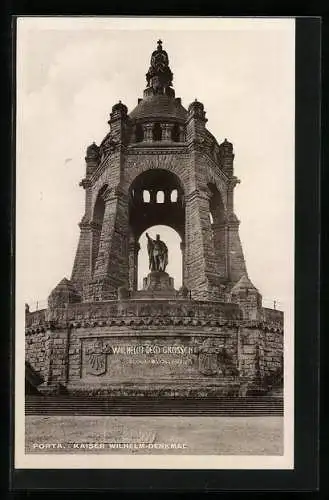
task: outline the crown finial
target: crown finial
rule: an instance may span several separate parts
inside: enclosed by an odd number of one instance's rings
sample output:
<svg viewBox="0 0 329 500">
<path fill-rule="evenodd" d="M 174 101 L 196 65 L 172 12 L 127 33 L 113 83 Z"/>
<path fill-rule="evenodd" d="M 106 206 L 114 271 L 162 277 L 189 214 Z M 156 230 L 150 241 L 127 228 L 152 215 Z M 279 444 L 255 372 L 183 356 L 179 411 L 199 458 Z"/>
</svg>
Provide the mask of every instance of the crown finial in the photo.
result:
<svg viewBox="0 0 329 500">
<path fill-rule="evenodd" d="M 165 93 L 168 88 L 172 86 L 173 75 L 170 69 L 169 64 L 169 60 L 167 52 L 162 48 L 162 41 L 160 38 L 157 42 L 157 49 L 152 53 L 149 70 L 146 75 L 147 83 L 147 87 L 153 90 L 155 94 L 161 93 Z"/>
</svg>

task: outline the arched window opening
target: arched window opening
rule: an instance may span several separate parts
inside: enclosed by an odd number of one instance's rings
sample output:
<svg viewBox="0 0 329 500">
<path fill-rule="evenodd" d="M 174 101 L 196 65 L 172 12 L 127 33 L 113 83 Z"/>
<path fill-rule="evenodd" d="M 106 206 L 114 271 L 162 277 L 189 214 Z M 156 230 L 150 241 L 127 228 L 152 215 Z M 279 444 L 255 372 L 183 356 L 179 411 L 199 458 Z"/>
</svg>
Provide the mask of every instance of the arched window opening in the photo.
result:
<svg viewBox="0 0 329 500">
<path fill-rule="evenodd" d="M 100 190 L 95 203 L 93 213 L 93 222 L 95 225 L 93 233 L 92 242 L 92 256 L 91 260 L 92 272 L 94 271 L 99 250 L 100 240 L 102 227 L 103 223 L 105 208 L 105 202 L 103 198 L 103 195 L 107 188 L 107 185 Z"/>
<path fill-rule="evenodd" d="M 156 202 L 159 203 L 164 203 L 164 192 L 162 191 L 158 191 L 156 195 Z"/>
<path fill-rule="evenodd" d="M 214 223 L 214 220 L 211 212 L 209 212 L 209 217 L 211 225 L 212 224 Z"/>
<path fill-rule="evenodd" d="M 142 233 L 138 241 L 140 245 L 140 250 L 138 253 L 138 289 L 143 289 L 143 278 L 147 276 L 150 271 L 149 268 L 149 258 L 147 248 L 147 242 L 146 231 L 152 239 L 156 239 L 156 235 L 159 234 L 160 238 L 168 247 L 168 264 L 165 271 L 172 277 L 174 278 L 174 286 L 177 291 L 182 285 L 183 260 L 181 246 L 181 239 L 178 233 L 170 227 L 165 225 L 156 225 L 148 228 Z"/>
<path fill-rule="evenodd" d="M 141 142 L 143 141 L 143 137 L 144 135 L 142 126 L 140 124 L 136 124 L 135 131 L 135 136 L 136 142 Z"/>
<path fill-rule="evenodd" d="M 155 123 L 153 127 L 153 132 L 152 130 L 153 136 L 153 141 L 161 141 L 162 136 L 162 132 L 161 127 L 159 123 Z"/>
<path fill-rule="evenodd" d="M 143 190 L 143 202 L 145 203 L 149 203 L 150 201 L 150 192 L 147 190 Z"/>
<path fill-rule="evenodd" d="M 209 204 L 210 212 L 212 219 L 211 223 L 216 225 L 221 223 L 224 219 L 224 208 L 221 195 L 217 188 L 214 184 L 208 184 L 208 187 L 211 193 L 211 196 Z"/>
<path fill-rule="evenodd" d="M 178 198 L 178 193 L 177 189 L 175 189 L 171 192 L 171 196 L 170 198 L 171 202 L 177 202 Z"/>
<path fill-rule="evenodd" d="M 175 124 L 173 127 L 172 132 L 172 141 L 177 142 L 179 142 L 180 138 L 179 124 Z"/>
</svg>

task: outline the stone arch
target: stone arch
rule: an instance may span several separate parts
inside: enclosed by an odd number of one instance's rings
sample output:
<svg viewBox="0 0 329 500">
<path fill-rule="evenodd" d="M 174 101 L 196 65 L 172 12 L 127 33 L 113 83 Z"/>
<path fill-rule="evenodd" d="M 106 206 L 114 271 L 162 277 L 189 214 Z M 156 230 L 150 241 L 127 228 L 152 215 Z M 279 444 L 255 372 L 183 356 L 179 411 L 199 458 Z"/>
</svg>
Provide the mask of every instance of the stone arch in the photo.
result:
<svg viewBox="0 0 329 500">
<path fill-rule="evenodd" d="M 225 174 L 223 174 L 213 162 L 208 159 L 203 158 L 204 161 L 202 165 L 203 169 L 203 173 L 202 186 L 204 190 L 207 190 L 207 185 L 211 184 L 215 185 L 221 196 L 225 212 L 227 209 L 227 181 L 225 178 Z"/>
<path fill-rule="evenodd" d="M 147 250 L 147 240 L 145 235 L 146 231 L 154 240 L 156 238 L 156 234 L 159 234 L 162 241 L 166 242 L 168 249 L 168 264 L 166 270 L 169 275 L 175 279 L 175 287 L 180 288 L 183 280 L 183 270 L 182 235 L 177 232 L 172 226 L 164 225 L 160 226 L 152 226 L 148 227 L 139 235 L 138 242 L 139 251 L 138 256 L 136 274 L 137 272 L 136 281 L 138 289 L 141 289 L 143 285 L 143 279 L 150 272 L 149 267 L 149 260 Z"/>
<path fill-rule="evenodd" d="M 148 227 L 158 225 L 166 225 L 171 227 L 184 237 L 185 219 L 185 212 L 184 191 L 180 180 L 177 175 L 167 170 L 161 169 L 148 169 L 135 177 L 129 188 L 129 224 L 131 233 L 136 239 Z M 177 201 L 173 204 L 170 197 L 173 190 L 177 190 Z M 150 194 L 150 201 L 147 203 L 142 194 L 147 190 Z M 160 202 L 160 191 L 163 197 L 163 202 Z M 134 196 L 131 195 L 134 191 Z"/>
<path fill-rule="evenodd" d="M 170 155 L 155 155 L 152 157 L 141 157 L 137 155 L 131 157 L 126 165 L 124 179 L 121 186 L 124 191 L 128 193 L 132 184 L 138 176 L 148 170 L 159 169 L 166 170 L 174 174 L 179 180 L 180 184 L 185 196 L 189 193 L 189 174 L 188 169 L 179 168 L 185 161 L 179 162 L 179 159 L 174 158 Z"/>
</svg>

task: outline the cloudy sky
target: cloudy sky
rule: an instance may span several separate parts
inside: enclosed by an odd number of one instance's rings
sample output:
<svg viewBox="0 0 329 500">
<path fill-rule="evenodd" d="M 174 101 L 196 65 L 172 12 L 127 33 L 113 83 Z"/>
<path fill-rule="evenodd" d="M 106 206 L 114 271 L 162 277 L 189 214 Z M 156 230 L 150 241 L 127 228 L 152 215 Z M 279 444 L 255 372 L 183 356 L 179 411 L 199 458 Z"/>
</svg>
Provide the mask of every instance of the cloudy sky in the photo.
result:
<svg viewBox="0 0 329 500">
<path fill-rule="evenodd" d="M 196 98 L 204 104 L 208 120 L 207 126 L 220 143 L 226 138 L 233 142 L 235 155 L 235 173 L 241 180 L 235 191 L 235 210 L 241 222 L 240 232 L 250 277 L 268 302 L 275 298 L 285 311 L 293 296 L 294 171 L 294 24 L 292 20 L 211 19 L 207 20 L 75 18 L 25 18 L 18 21 L 17 72 L 17 281 L 23 300 L 32 303 L 45 300 L 54 286 L 65 276 L 70 277 L 79 235 L 78 224 L 84 212 L 84 191 L 78 185 L 85 172 L 84 158 L 86 147 L 93 141 L 99 143 L 108 131 L 108 120 L 112 105 L 121 99 L 132 111 L 145 87 L 145 77 L 151 54 L 159 37 L 168 53 L 177 97 L 181 97 L 185 107 Z M 169 232 L 160 231 L 162 238 L 170 243 L 171 265 L 168 270 L 175 278 L 176 285 L 180 284 L 179 258 L 175 258 L 175 242 Z M 141 277 L 148 271 L 145 249 L 140 256 Z"/>
</svg>

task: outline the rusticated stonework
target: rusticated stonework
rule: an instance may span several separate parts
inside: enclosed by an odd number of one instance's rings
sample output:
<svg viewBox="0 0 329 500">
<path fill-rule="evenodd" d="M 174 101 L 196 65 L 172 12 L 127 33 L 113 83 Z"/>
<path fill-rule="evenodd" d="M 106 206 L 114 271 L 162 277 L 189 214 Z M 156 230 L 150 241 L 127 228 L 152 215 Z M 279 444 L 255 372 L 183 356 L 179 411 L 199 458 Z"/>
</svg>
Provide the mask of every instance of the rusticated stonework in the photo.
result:
<svg viewBox="0 0 329 500">
<path fill-rule="evenodd" d="M 282 380 L 283 314 L 279 311 L 263 308 L 261 296 L 249 279 L 239 235 L 239 221 L 234 212 L 234 190 L 239 181 L 234 175 L 232 144 L 225 139 L 220 145 L 206 127 L 206 114 L 203 104 L 195 100 L 186 109 L 175 95 L 168 56 L 160 42 L 152 56 L 143 97 L 131 113 L 121 101 L 113 106 L 109 121 L 110 129 L 99 146 L 94 143 L 87 148 L 85 177 L 80 183 L 85 192 L 85 210 L 80 223 L 80 237 L 70 280 L 64 278 L 50 294 L 47 309 L 35 312 L 26 311 L 26 357 L 30 372 L 34 370 L 42 380 L 39 391 L 63 390 L 77 392 L 116 394 L 235 395 L 244 395 L 250 391 L 265 391 Z M 173 278 L 163 273 L 156 283 L 151 274 L 144 279 L 144 290 L 137 290 L 139 239 L 142 233 L 150 227 L 159 224 L 168 225 L 177 231 L 181 239 L 181 250 L 183 282 L 180 290 L 175 290 Z M 163 203 L 157 202 L 157 191 L 163 192 Z M 143 199 L 146 191 L 150 200 Z"/>
</svg>

